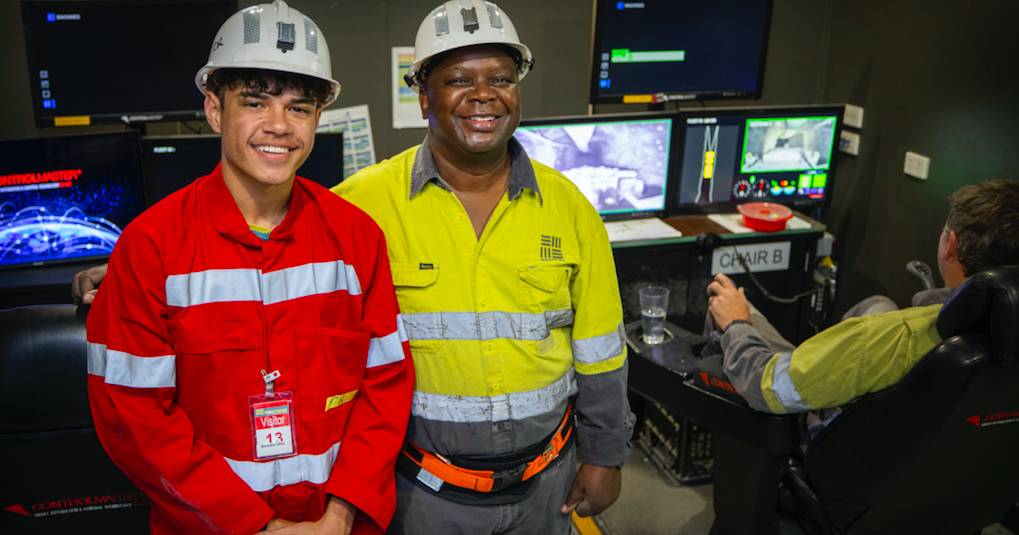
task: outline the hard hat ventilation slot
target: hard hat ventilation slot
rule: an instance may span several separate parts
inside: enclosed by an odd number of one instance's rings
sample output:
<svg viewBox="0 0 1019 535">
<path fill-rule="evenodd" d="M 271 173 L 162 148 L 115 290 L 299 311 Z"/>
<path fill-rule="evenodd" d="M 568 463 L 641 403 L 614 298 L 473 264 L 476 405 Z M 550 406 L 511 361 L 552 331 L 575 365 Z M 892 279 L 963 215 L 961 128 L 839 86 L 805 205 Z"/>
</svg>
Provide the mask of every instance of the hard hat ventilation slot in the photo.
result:
<svg viewBox="0 0 1019 535">
<path fill-rule="evenodd" d="M 445 7 L 442 7 L 434 14 L 433 19 L 436 35 L 445 35 L 449 33 L 449 23 Z"/>
<path fill-rule="evenodd" d="M 464 25 L 463 28 L 465 32 L 472 33 L 480 29 L 476 8 L 472 7 L 468 9 L 461 8 L 461 13 Z"/>
<path fill-rule="evenodd" d="M 309 18 L 305 17 L 304 20 L 305 38 L 306 48 L 310 53 L 318 54 L 317 38 L 318 36 L 318 29 L 314 23 Z"/>
<path fill-rule="evenodd" d="M 291 23 L 276 22 L 278 35 L 276 47 L 284 53 L 294 49 L 296 38 L 295 24 Z"/>
<path fill-rule="evenodd" d="M 493 28 L 500 29 L 504 27 L 502 22 L 501 15 L 496 5 L 490 2 L 485 2 L 489 16 L 490 26 Z"/>
<path fill-rule="evenodd" d="M 258 12 L 251 11 L 243 13 L 243 19 L 244 41 L 245 44 L 258 43 L 260 39 L 260 15 Z"/>
</svg>

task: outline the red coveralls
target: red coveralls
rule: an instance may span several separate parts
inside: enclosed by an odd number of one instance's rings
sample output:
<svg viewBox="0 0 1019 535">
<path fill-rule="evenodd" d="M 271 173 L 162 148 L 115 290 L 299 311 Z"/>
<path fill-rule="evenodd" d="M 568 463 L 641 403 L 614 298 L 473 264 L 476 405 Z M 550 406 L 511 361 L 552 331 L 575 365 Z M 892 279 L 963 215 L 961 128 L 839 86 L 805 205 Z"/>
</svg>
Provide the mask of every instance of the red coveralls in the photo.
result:
<svg viewBox="0 0 1019 535">
<path fill-rule="evenodd" d="M 152 533 L 255 533 L 274 517 L 298 521 L 319 519 L 329 494 L 345 499 L 359 510 L 353 533 L 382 533 L 390 521 L 395 505 L 394 464 L 406 430 L 414 380 L 409 348 L 400 323 L 383 233 L 368 215 L 331 192 L 303 178 L 296 178 L 287 216 L 265 242 L 251 233 L 218 169 L 154 206 L 127 226 L 112 255 L 107 276 L 87 319 L 90 406 L 98 436 L 112 459 L 153 501 Z M 282 372 L 274 390 L 293 392 L 297 456 L 256 462 L 247 397 L 265 393 L 261 370 Z"/>
</svg>

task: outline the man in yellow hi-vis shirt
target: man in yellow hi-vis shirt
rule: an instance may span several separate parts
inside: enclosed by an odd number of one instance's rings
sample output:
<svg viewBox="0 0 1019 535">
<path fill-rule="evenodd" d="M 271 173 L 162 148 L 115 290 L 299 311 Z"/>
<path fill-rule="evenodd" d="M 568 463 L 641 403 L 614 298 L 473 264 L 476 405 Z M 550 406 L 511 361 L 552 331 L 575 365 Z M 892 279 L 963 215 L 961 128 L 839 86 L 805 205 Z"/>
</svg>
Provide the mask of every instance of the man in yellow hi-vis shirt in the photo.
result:
<svg viewBox="0 0 1019 535">
<path fill-rule="evenodd" d="M 417 371 L 412 420 L 398 478 L 398 508 L 391 533 L 567 533 L 570 511 L 595 515 L 616 500 L 621 487 L 619 467 L 627 457 L 632 421 L 626 398 L 626 359 L 620 300 L 611 250 L 602 220 L 580 191 L 559 172 L 530 160 L 513 136 L 520 114 L 518 83 L 534 62 L 530 51 L 519 42 L 509 17 L 493 4 L 476 0 L 454 0 L 432 10 L 420 27 L 416 41 L 416 59 L 407 80 L 419 90 L 422 113 L 430 122 L 424 143 L 358 173 L 333 190 L 369 213 L 385 232 L 402 316 Z M 575 470 L 575 449 L 582 464 Z"/>
</svg>

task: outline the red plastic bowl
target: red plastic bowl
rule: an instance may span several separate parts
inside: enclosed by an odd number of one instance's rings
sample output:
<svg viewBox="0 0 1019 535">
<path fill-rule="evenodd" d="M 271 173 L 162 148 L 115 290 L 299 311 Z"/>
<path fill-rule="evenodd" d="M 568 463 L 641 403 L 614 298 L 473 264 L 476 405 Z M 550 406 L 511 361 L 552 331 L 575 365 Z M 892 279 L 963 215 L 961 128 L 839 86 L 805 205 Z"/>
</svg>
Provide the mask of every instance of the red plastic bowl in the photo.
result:
<svg viewBox="0 0 1019 535">
<path fill-rule="evenodd" d="M 751 202 L 743 204 L 737 206 L 738 211 L 743 215 L 743 225 L 755 231 L 767 232 L 771 232 L 784 230 L 788 221 L 793 215 L 791 210 L 785 206 L 778 204 L 766 202 Z"/>
</svg>

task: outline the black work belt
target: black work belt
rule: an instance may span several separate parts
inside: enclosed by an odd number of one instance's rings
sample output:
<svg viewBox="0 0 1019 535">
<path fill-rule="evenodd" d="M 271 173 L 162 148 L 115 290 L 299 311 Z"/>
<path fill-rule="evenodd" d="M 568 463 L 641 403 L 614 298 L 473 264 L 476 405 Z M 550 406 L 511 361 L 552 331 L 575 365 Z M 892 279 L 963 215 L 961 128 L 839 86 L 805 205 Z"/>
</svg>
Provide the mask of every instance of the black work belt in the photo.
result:
<svg viewBox="0 0 1019 535">
<path fill-rule="evenodd" d="M 397 463 L 397 471 L 406 479 L 418 482 L 440 494 L 488 495 L 507 491 L 526 483 L 552 465 L 572 446 L 574 430 L 572 408 L 568 406 L 564 416 L 555 432 L 522 454 L 481 459 L 450 459 L 422 449 L 409 441 L 405 442 Z"/>
</svg>

